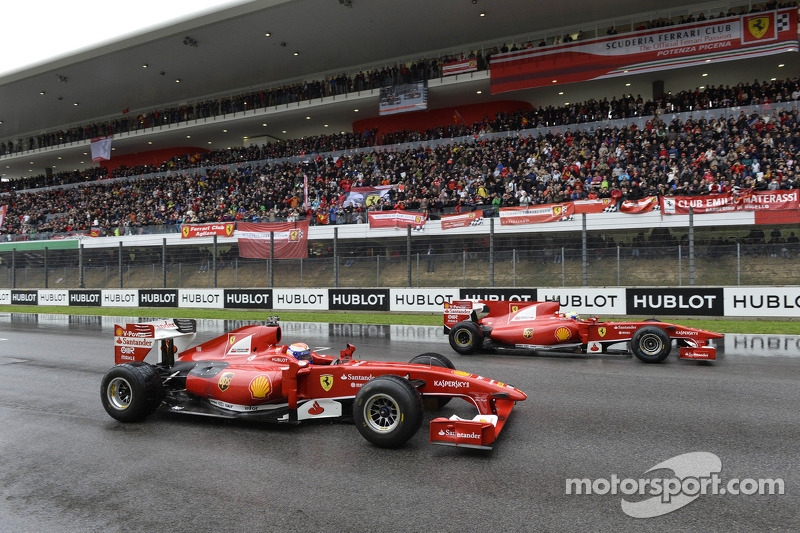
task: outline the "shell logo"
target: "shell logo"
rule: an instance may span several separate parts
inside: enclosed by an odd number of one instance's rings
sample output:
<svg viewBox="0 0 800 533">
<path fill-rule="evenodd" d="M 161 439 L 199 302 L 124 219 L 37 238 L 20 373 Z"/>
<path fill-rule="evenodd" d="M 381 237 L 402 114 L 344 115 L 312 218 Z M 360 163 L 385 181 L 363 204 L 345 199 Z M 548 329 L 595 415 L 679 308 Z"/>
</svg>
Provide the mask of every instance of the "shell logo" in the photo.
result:
<svg viewBox="0 0 800 533">
<path fill-rule="evenodd" d="M 560 341 L 564 341 L 570 338 L 571 334 L 570 330 L 566 327 L 560 327 L 555 331 L 555 335 L 556 339 Z"/>
<path fill-rule="evenodd" d="M 254 399 L 266 398 L 271 392 L 271 383 L 269 377 L 266 375 L 260 375 L 251 380 L 249 386 L 251 397 Z"/>
<path fill-rule="evenodd" d="M 459 376 L 463 376 L 468 377 L 466 376 L 471 376 L 471 374 L 467 372 L 456 370 L 452 370 L 452 373 Z"/>
<path fill-rule="evenodd" d="M 115 332 L 116 336 L 121 336 L 123 335 L 123 331 L 121 327 L 118 327 Z"/>
</svg>

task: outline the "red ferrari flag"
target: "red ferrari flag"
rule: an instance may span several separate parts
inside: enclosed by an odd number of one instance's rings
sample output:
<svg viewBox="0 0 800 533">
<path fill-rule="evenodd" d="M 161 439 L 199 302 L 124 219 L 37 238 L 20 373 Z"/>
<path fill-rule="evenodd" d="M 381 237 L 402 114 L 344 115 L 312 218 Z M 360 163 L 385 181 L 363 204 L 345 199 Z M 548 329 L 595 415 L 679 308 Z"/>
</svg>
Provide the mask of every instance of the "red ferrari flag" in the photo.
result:
<svg viewBox="0 0 800 533">
<path fill-rule="evenodd" d="M 295 222 L 281 223 L 239 223 L 234 235 L 238 238 L 240 257 L 269 259 L 271 254 L 271 239 L 274 238 L 275 259 L 292 259 L 308 257 L 308 248 L 307 244 L 309 224 L 308 220 Z"/>
</svg>

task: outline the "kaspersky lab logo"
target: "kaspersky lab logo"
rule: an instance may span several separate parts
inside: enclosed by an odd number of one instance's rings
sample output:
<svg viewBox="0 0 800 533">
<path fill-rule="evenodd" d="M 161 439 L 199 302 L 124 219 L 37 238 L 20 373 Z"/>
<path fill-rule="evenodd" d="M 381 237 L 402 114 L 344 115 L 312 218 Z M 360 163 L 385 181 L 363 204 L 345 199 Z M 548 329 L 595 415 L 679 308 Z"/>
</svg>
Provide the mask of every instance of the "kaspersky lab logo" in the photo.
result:
<svg viewBox="0 0 800 533">
<path fill-rule="evenodd" d="M 592 480 L 587 478 L 567 478 L 566 483 L 566 495 L 621 495 L 620 505 L 623 512 L 632 518 L 654 518 L 678 510 L 705 495 L 720 495 L 739 496 L 784 494 L 784 481 L 780 478 L 753 479 L 749 478 L 723 481 L 720 475 L 722 464 L 719 456 L 708 452 L 692 452 L 673 457 L 650 468 L 637 478 L 619 478 L 615 473 L 609 478 L 600 478 Z M 664 471 L 671 471 L 672 475 L 665 475 Z"/>
</svg>

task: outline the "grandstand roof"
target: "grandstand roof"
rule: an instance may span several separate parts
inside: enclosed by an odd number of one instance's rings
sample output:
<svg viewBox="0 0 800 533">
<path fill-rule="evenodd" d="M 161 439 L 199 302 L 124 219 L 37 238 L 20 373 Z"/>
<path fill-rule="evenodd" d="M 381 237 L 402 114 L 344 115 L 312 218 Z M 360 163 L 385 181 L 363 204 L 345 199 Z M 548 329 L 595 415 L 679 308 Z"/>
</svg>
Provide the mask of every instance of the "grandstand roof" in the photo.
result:
<svg viewBox="0 0 800 533">
<path fill-rule="evenodd" d="M 276 83 L 323 78 L 327 75 L 391 65 L 403 61 L 470 49 L 481 43 L 498 44 L 570 31 L 598 29 L 664 16 L 725 10 L 728 3 L 699 4 L 691 0 L 637 0 L 546 2 L 512 0 L 256 0 L 114 42 L 0 77 L 0 136 L 2 140 L 121 116 L 123 108 L 133 113 L 167 107 L 212 96 L 232 95 Z M 630 93 L 651 97 L 653 80 L 662 79 L 668 92 L 707 84 L 715 85 L 793 76 L 800 70 L 799 53 L 577 84 L 490 96 L 488 76 L 483 73 L 473 81 L 446 84 L 431 91 L 428 104 L 432 108 L 490 100 L 527 100 L 539 106 Z M 186 131 L 114 141 L 119 155 L 170 146 L 199 146 L 214 148 L 241 145 L 243 137 L 291 138 L 350 130 L 353 121 L 378 115 L 376 95 L 323 106 L 300 105 L 296 110 L 227 123 L 225 134 L 219 123 Z M 92 166 L 85 142 L 81 147 L 61 148 L 33 155 L 15 156 L 4 159 L 2 172 L 19 177 L 22 168 L 67 170 Z"/>
</svg>

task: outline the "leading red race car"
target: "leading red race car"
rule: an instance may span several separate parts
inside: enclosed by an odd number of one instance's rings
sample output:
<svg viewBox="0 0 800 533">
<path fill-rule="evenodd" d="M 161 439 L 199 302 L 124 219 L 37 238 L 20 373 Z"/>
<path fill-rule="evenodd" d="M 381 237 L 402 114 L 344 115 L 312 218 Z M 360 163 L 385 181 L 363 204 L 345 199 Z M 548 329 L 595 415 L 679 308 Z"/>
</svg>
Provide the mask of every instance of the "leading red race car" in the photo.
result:
<svg viewBox="0 0 800 533">
<path fill-rule="evenodd" d="M 576 315 L 560 313 L 560 302 L 539 302 L 462 300 L 444 304 L 444 330 L 453 349 L 460 354 L 474 354 L 483 348 L 566 349 L 588 353 L 608 353 L 610 347 L 624 343 L 626 348 L 644 363 L 659 363 L 671 353 L 672 341 L 676 340 L 680 350 L 679 359 L 716 360 L 716 349 L 708 344 L 708 340 L 722 338 L 722 334 L 654 320 L 617 322 L 601 321 L 597 318 L 581 319 Z"/>
<path fill-rule="evenodd" d="M 304 343 L 281 345 L 281 329 L 276 320 L 266 325 L 245 326 L 194 347 L 189 347 L 196 334 L 196 321 L 189 319 L 170 319 L 161 321 L 115 325 L 115 366 L 104 375 L 101 387 L 102 404 L 109 415 L 122 422 L 140 422 L 159 408 L 175 412 L 230 418 L 246 418 L 276 422 L 298 423 L 302 420 L 352 418 L 363 438 L 380 447 L 397 447 L 408 441 L 422 425 L 423 408 L 441 408 L 456 396 L 470 401 L 480 413 L 472 419 L 436 418 L 430 423 L 430 441 L 435 444 L 490 449 L 516 402 L 527 398 L 523 392 L 509 385 L 456 369 L 446 357 L 435 353 L 421 354 L 407 363 L 375 362 L 352 359 L 354 347 L 348 344 L 338 357 L 315 353 Z M 159 360 L 155 365 L 143 361 L 152 351 Z"/>
</svg>

